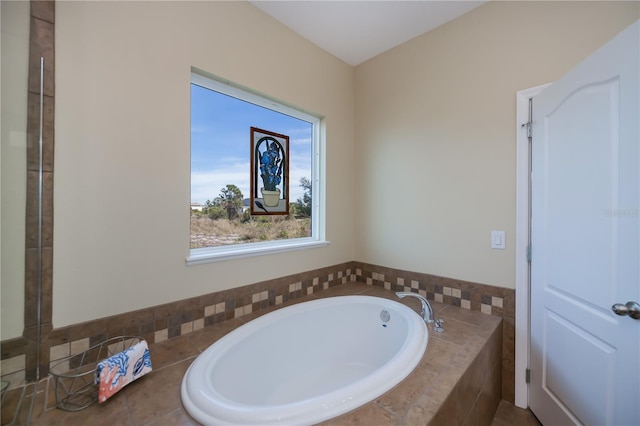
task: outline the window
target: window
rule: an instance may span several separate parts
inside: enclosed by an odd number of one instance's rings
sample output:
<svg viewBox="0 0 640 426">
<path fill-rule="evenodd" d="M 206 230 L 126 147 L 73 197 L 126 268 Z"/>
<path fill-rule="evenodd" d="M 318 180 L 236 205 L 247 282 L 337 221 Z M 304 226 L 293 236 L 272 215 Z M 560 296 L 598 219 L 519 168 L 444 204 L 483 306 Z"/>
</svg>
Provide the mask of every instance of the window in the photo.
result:
<svg viewBox="0 0 640 426">
<path fill-rule="evenodd" d="M 320 181 L 320 118 L 296 108 L 216 78 L 193 71 L 191 79 L 191 182 L 190 255 L 186 262 L 190 264 L 325 245 L 322 200 Z"/>
</svg>

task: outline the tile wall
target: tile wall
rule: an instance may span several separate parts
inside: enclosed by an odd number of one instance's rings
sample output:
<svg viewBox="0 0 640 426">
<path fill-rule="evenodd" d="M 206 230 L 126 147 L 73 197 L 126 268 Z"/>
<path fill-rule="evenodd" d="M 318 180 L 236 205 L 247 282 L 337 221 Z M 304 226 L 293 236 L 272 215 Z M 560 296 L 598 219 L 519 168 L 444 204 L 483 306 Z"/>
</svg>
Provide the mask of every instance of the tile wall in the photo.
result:
<svg viewBox="0 0 640 426">
<path fill-rule="evenodd" d="M 445 304 L 433 302 L 434 313 L 445 322 L 445 331 L 441 333 L 430 333 L 427 349 L 417 366 L 408 377 L 386 393 L 355 410 L 322 423 L 322 426 L 426 424 L 430 425 L 489 426 L 501 399 L 501 376 L 502 318 Z M 181 403 L 180 388 L 185 371 L 195 358 L 219 338 L 274 308 L 261 310 L 171 339 L 149 345 L 154 370 L 142 380 L 137 381 L 113 397 L 108 404 L 94 404 L 82 411 L 72 412 L 55 409 L 55 390 L 58 385 L 52 379 L 9 391 L 2 401 L 2 425 L 90 424 L 125 423 L 133 425 L 168 424 L 196 425 Z M 393 293 L 382 288 L 356 282 L 341 284 L 318 293 L 300 297 L 283 304 L 285 306 L 326 297 L 349 295 L 366 295 L 397 300 Z M 416 299 L 406 298 L 398 302 L 417 310 L 420 304 Z M 149 398 L 150 393 L 157 397 Z"/>
<path fill-rule="evenodd" d="M 41 290 L 40 332 L 46 335 L 52 328 L 52 313 L 51 309 L 52 293 L 53 236 L 53 187 L 54 153 L 55 55 L 55 0 L 30 1 L 30 29 L 27 112 L 27 151 L 25 229 L 25 288 L 24 329 L 23 336 L 1 342 L 1 370 L 3 380 L 8 379 L 13 383 L 26 380 L 31 381 L 36 380 L 38 363 L 36 358 L 38 334 L 37 314 L 38 282 L 38 260 L 41 255 Z M 40 146 L 39 142 L 40 130 L 40 57 L 44 58 L 44 68 L 42 90 L 43 97 L 42 166 L 42 227 L 41 252 L 38 248 L 39 184 Z"/>
</svg>

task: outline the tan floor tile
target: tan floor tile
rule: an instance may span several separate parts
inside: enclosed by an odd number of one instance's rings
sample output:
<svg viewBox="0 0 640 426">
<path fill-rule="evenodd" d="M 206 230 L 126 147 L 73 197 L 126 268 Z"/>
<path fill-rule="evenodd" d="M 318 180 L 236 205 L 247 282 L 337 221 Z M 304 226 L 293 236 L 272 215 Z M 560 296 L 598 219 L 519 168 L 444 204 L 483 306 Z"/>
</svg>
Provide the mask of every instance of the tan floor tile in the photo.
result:
<svg viewBox="0 0 640 426">
<path fill-rule="evenodd" d="M 500 322 L 501 318 L 496 316 L 483 314 L 478 316 L 478 312 L 465 309 L 459 309 L 450 305 L 445 305 L 441 313 L 443 316 L 473 325 L 475 327 L 486 328 L 490 328 L 491 330 Z"/>
<path fill-rule="evenodd" d="M 245 324 L 245 321 L 239 318 L 230 320 L 217 324 L 216 324 L 186 335 L 184 337 L 189 338 L 200 352 L 205 350 L 216 341 L 233 330 Z"/>
<path fill-rule="evenodd" d="M 522 426 L 541 426 L 541 424 L 529 409 L 521 409 L 508 402 L 503 400 L 499 405 L 491 425 L 494 426 L 511 426 L 515 425 Z"/>
<path fill-rule="evenodd" d="M 404 416 L 408 410 L 421 396 L 424 392 L 425 387 L 429 386 L 434 383 L 438 376 L 438 372 L 423 368 L 417 367 L 408 377 L 395 387 L 386 393 L 376 401 L 378 405 L 400 416 Z"/>
<path fill-rule="evenodd" d="M 435 414 L 429 418 L 428 422 L 429 426 L 457 426 L 456 417 L 456 405 L 455 396 L 452 394 L 447 397 L 445 401 L 434 404 L 428 408 L 426 412 L 430 412 L 434 409 L 436 410 Z M 411 423 L 407 424 L 420 424 L 420 417 L 411 418 L 408 415 L 406 419 L 410 419 Z M 415 410 L 413 414 L 417 413 Z"/>
<path fill-rule="evenodd" d="M 448 315 L 442 314 L 441 316 L 444 320 L 444 327 L 445 331 L 441 333 L 435 333 L 430 330 L 430 337 L 439 338 L 446 341 L 460 345 L 465 345 L 468 339 L 472 336 L 478 335 L 478 327 L 467 323 L 458 321 L 449 317 Z"/>
<path fill-rule="evenodd" d="M 330 289 L 326 291 L 321 291 L 312 295 L 315 298 L 321 298 L 341 296 L 350 295 L 358 295 L 363 293 L 368 289 L 362 285 L 352 284 L 344 284 Z"/>
<path fill-rule="evenodd" d="M 31 418 L 38 418 L 42 416 L 47 406 L 51 407 L 51 408 L 55 406 L 55 398 L 52 391 L 50 396 L 47 388 L 50 388 L 49 384 L 50 380 L 42 380 L 38 385 L 38 391 L 36 395 L 36 399 L 32 409 Z M 52 401 L 50 402 L 46 399 L 51 396 Z"/>
<path fill-rule="evenodd" d="M 439 338 L 432 337 L 430 336 L 425 356 L 422 361 L 432 365 L 432 368 L 436 368 L 433 366 L 440 366 L 445 367 L 450 365 L 451 361 L 460 350 L 461 350 L 462 346 Z"/>
<path fill-rule="evenodd" d="M 365 425 L 373 425 L 378 426 L 395 425 L 396 423 L 394 415 L 373 403 L 371 403 L 359 409 L 319 424 L 325 426 Z"/>
<path fill-rule="evenodd" d="M 129 385 L 131 391 L 126 394 L 127 404 L 129 408 L 133 421 L 135 425 L 157 424 L 168 415 L 181 408 L 180 386 L 183 376 L 192 360 L 188 360 L 164 368 L 159 370 L 155 370 L 133 383 Z"/>
<path fill-rule="evenodd" d="M 190 338 L 185 335 L 150 345 L 149 349 L 150 353 L 152 368 L 156 370 L 183 360 L 195 357 L 199 354 L 198 348 L 197 347 Z"/>
<path fill-rule="evenodd" d="M 182 408 L 174 411 L 159 419 L 151 421 L 144 426 L 164 426 L 168 425 L 175 426 L 200 426 L 200 423 L 199 423 L 189 416 L 187 412 Z"/>
<path fill-rule="evenodd" d="M 403 425 L 426 425 L 433 419 L 442 403 L 445 398 L 439 395 L 437 401 L 427 394 L 423 394 L 416 403 L 412 405 L 405 415 L 400 418 L 398 424 Z"/>
<path fill-rule="evenodd" d="M 6 392 L 2 401 L 2 406 L 0 411 L 1 421 L 1 425 L 12 423 L 17 413 L 16 412 L 19 407 L 24 394 L 27 387 L 22 387 L 18 388 L 12 389 Z"/>
<path fill-rule="evenodd" d="M 362 291 L 362 294 L 365 295 L 384 298 L 392 300 L 400 301 L 400 299 L 394 293 L 379 287 L 374 287 L 372 286 L 365 290 L 367 291 Z"/>
<path fill-rule="evenodd" d="M 19 425 L 26 424 L 28 420 L 30 413 L 31 408 L 34 403 L 34 398 L 36 398 L 36 384 L 30 384 L 25 387 L 23 398 L 14 420 L 15 424 Z"/>
<path fill-rule="evenodd" d="M 45 426 L 83 426 L 87 425 L 98 426 L 129 426 L 133 424 L 129 412 L 124 396 L 131 384 L 102 404 L 94 404 L 83 410 L 75 412 L 70 412 L 55 408 L 46 411 L 36 418 L 32 418 L 31 424 Z"/>
</svg>

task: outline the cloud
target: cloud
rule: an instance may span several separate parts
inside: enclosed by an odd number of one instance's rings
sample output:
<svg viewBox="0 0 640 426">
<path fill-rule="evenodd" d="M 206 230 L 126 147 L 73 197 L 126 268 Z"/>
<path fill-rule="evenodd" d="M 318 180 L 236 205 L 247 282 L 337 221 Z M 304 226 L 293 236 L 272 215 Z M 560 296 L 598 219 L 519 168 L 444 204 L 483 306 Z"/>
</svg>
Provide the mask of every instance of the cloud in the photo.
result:
<svg viewBox="0 0 640 426">
<path fill-rule="evenodd" d="M 219 196 L 221 190 L 229 184 L 236 185 L 242 193 L 244 198 L 248 198 L 250 194 L 249 168 L 249 162 L 245 163 L 236 163 L 220 168 L 215 171 L 192 171 L 191 176 L 191 202 L 198 202 L 203 203 L 207 200 L 212 200 Z"/>
<path fill-rule="evenodd" d="M 192 171 L 191 176 L 191 202 L 196 202 L 203 203 L 207 200 L 212 200 L 219 196 L 220 192 L 228 184 L 236 185 L 242 193 L 244 198 L 250 198 L 250 167 L 249 162 L 239 162 L 223 166 L 214 171 Z M 298 198 L 302 198 L 304 190 L 300 185 L 300 179 L 303 177 L 311 178 L 308 166 L 308 162 L 298 163 L 291 162 L 290 165 L 289 186 L 290 194 L 289 196 L 290 202 L 295 202 Z"/>
</svg>

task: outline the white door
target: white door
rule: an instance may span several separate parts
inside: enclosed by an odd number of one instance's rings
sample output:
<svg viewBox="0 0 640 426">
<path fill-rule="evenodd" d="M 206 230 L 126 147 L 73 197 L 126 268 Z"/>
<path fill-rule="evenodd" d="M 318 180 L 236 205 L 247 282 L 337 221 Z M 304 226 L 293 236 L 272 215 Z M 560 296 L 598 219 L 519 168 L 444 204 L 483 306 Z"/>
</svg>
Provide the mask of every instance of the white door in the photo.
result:
<svg viewBox="0 0 640 426">
<path fill-rule="evenodd" d="M 530 407 L 543 424 L 549 426 L 569 424 L 605 425 L 640 425 L 640 320 L 614 314 L 612 305 L 631 301 L 640 302 L 640 148 L 640 83 L 640 21 L 638 21 L 533 99 L 532 157 L 531 364 Z"/>
</svg>

